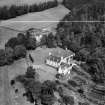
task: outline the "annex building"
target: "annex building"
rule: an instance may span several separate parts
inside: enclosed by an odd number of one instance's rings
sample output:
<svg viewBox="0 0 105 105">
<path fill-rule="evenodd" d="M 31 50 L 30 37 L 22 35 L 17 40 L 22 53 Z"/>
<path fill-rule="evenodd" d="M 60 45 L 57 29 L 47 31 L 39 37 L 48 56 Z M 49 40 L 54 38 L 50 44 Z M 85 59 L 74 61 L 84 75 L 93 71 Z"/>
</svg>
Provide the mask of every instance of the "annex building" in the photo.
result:
<svg viewBox="0 0 105 105">
<path fill-rule="evenodd" d="M 66 50 L 59 48 L 54 52 L 49 52 L 49 56 L 46 58 L 45 63 L 48 65 L 53 67 L 57 69 L 59 74 L 64 74 L 65 75 L 70 73 L 70 71 L 74 65 L 76 65 L 74 62 L 73 58 L 75 55 L 75 53 L 71 52 L 71 51 L 66 49 Z"/>
</svg>

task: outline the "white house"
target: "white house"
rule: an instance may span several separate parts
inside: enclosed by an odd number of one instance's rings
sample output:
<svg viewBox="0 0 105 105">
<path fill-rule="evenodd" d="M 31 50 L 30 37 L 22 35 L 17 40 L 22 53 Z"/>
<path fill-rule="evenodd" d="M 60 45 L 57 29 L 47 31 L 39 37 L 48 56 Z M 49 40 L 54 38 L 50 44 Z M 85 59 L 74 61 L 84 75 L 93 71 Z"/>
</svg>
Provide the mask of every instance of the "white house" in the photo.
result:
<svg viewBox="0 0 105 105">
<path fill-rule="evenodd" d="M 71 64 L 64 63 L 62 62 L 59 67 L 58 69 L 58 73 L 61 74 L 65 75 L 70 74 L 71 71 L 73 67 L 73 66 L 77 65 L 73 62 L 71 62 Z"/>
<path fill-rule="evenodd" d="M 50 57 L 49 55 L 45 61 L 46 64 L 53 67 L 58 68 L 60 66 L 61 58 L 59 57 L 55 57 L 57 56 L 50 55 Z"/>
<path fill-rule="evenodd" d="M 69 63 L 73 60 L 73 56 L 76 54 L 70 52 L 66 50 L 62 50 L 62 52 L 60 52 L 53 54 L 50 52 L 49 51 L 49 56 L 46 58 L 45 63 L 50 66 L 57 68 L 59 67 L 62 62 L 69 64 L 71 64 Z"/>
<path fill-rule="evenodd" d="M 76 64 L 73 59 L 73 55 L 74 56 L 76 55 L 72 52 L 68 50 L 62 50 L 61 52 L 61 49 L 58 53 L 54 53 L 54 54 L 50 52 L 48 57 L 46 58 L 45 63 L 48 65 L 53 67 L 57 69 L 59 74 L 64 74 L 62 75 L 70 74 L 70 72 L 73 66 L 76 65 Z"/>
</svg>

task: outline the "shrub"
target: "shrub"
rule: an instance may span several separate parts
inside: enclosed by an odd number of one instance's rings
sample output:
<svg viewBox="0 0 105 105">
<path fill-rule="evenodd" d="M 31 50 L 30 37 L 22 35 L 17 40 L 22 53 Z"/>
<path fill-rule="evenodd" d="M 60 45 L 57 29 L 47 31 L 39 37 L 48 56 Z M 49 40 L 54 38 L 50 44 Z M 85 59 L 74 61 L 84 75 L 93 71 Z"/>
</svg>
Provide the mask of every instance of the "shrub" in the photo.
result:
<svg viewBox="0 0 105 105">
<path fill-rule="evenodd" d="M 54 90 L 53 92 L 54 86 L 54 84 L 52 83 L 53 82 L 48 80 L 46 81 L 42 84 L 41 93 L 41 100 L 42 104 L 48 105 L 52 105 L 53 104 L 55 99 L 54 94 Z"/>
<path fill-rule="evenodd" d="M 17 36 L 17 41 L 19 45 L 25 45 L 26 43 L 26 39 L 24 34 L 22 33 L 18 33 Z"/>
<path fill-rule="evenodd" d="M 26 52 L 27 52 L 25 47 L 22 45 L 17 45 L 14 49 L 14 58 L 17 59 L 26 57 Z"/>
<path fill-rule="evenodd" d="M 24 95 L 28 98 L 26 99 L 32 103 L 40 98 L 41 91 L 41 87 L 42 85 L 39 81 L 35 81 L 35 79 L 31 77 L 31 78 L 28 77 L 27 79 L 27 73 L 24 75 L 19 75 L 14 79 L 17 81 L 21 83 L 22 83 L 22 84 L 24 87 L 26 91 L 27 92 L 22 95 Z M 28 69 L 29 69 L 29 68 L 28 67 Z"/>
<path fill-rule="evenodd" d="M 78 86 L 78 84 L 74 81 L 72 80 L 68 80 L 68 84 L 74 87 L 74 88 Z"/>
<path fill-rule="evenodd" d="M 27 68 L 26 75 L 27 78 L 33 78 L 34 80 L 35 76 L 35 71 L 36 73 L 35 68 L 34 70 L 32 66 L 31 66 Z"/>
<path fill-rule="evenodd" d="M 87 102 L 78 102 L 78 105 L 91 105 Z"/>
<path fill-rule="evenodd" d="M 10 47 L 14 49 L 15 46 L 18 45 L 18 42 L 16 37 L 12 37 L 14 38 L 9 39 L 5 45 L 5 47 Z"/>
<path fill-rule="evenodd" d="M 56 47 L 56 43 L 55 38 L 52 33 L 50 33 L 47 38 L 47 43 L 46 43 L 49 49 L 50 48 Z"/>
<path fill-rule="evenodd" d="M 71 104 L 69 105 L 74 105 L 74 97 L 72 96 L 63 96 L 63 101 L 66 105 Z"/>
<path fill-rule="evenodd" d="M 45 80 L 47 81 L 44 81 L 43 86 L 45 86 L 49 87 L 54 90 L 56 90 L 57 83 L 54 82 L 49 80 Z"/>
<path fill-rule="evenodd" d="M 26 45 L 25 46 L 27 50 L 34 50 L 36 47 L 36 39 L 34 38 L 29 38 L 28 40 L 27 38 Z"/>
</svg>

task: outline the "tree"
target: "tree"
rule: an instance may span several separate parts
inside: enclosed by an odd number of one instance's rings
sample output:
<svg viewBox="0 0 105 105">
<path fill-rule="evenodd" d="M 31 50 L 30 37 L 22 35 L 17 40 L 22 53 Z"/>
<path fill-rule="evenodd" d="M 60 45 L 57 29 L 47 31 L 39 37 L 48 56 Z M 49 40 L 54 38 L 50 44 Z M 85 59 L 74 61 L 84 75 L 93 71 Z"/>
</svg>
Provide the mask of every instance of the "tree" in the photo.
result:
<svg viewBox="0 0 105 105">
<path fill-rule="evenodd" d="M 15 59 L 23 58 L 26 57 L 26 52 L 27 54 L 26 48 L 22 45 L 17 45 L 14 49 L 14 55 Z"/>
<path fill-rule="evenodd" d="M 42 104 L 47 105 L 52 105 L 53 104 L 55 99 L 54 94 L 52 87 L 48 85 L 49 83 L 48 84 L 49 81 L 46 82 L 48 83 L 44 82 L 42 85 L 41 92 L 41 100 Z"/>
<path fill-rule="evenodd" d="M 72 96 L 63 96 L 62 99 L 63 97 L 63 101 L 66 105 L 71 104 L 69 105 L 74 105 L 74 97 Z"/>
<path fill-rule="evenodd" d="M 15 46 L 18 45 L 18 42 L 16 37 L 11 37 L 13 38 L 9 39 L 5 45 L 5 47 L 10 47 L 14 49 Z"/>
<path fill-rule="evenodd" d="M 38 98 L 39 100 L 41 92 L 41 88 L 42 84 L 38 81 L 35 81 L 34 79 L 30 81 L 29 80 L 27 90 L 29 90 L 32 94 L 34 100 L 37 101 Z"/>
<path fill-rule="evenodd" d="M 74 88 L 78 86 L 78 84 L 73 80 L 68 80 L 68 84 L 74 87 Z"/>
<path fill-rule="evenodd" d="M 57 83 L 54 82 L 49 80 L 45 80 L 47 81 L 44 81 L 43 86 L 45 86 L 49 87 L 54 90 L 56 90 Z"/>
<path fill-rule="evenodd" d="M 18 33 L 17 36 L 17 40 L 19 45 L 25 45 L 26 43 L 26 39 L 24 34 L 22 33 Z"/>
<path fill-rule="evenodd" d="M 29 68 L 28 66 L 26 73 L 25 74 L 27 78 L 31 78 L 34 79 L 35 77 L 36 70 L 32 68 L 34 67 L 31 66 Z"/>
<path fill-rule="evenodd" d="M 50 33 L 47 38 L 47 44 L 48 48 L 51 48 L 56 47 L 56 42 L 54 37 L 52 33 Z"/>
<path fill-rule="evenodd" d="M 34 50 L 36 47 L 36 39 L 34 38 L 28 38 L 26 42 L 26 45 L 25 46 L 27 50 Z"/>
<path fill-rule="evenodd" d="M 14 79 L 17 81 L 21 83 L 22 83 L 23 87 L 24 86 L 26 93 L 22 94 L 27 97 L 27 100 L 33 103 L 34 102 L 38 102 L 36 101 L 40 98 L 41 94 L 41 88 L 42 84 L 38 81 L 35 81 L 34 77 L 33 79 L 32 76 L 30 77 L 27 77 L 27 73 L 24 75 L 19 75 Z M 28 76 L 29 76 L 29 72 L 28 71 Z M 30 69 L 29 67 L 28 69 Z"/>
<path fill-rule="evenodd" d="M 47 36 L 45 35 L 44 34 L 42 38 L 41 39 L 41 43 L 40 41 L 41 45 L 46 45 L 47 41 Z"/>
</svg>

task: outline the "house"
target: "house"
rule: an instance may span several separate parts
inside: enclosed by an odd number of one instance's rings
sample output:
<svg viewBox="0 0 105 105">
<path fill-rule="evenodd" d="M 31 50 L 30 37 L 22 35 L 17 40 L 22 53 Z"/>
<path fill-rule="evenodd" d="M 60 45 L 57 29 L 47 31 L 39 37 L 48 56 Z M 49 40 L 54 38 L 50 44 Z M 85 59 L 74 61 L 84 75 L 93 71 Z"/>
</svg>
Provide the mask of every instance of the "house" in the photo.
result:
<svg viewBox="0 0 105 105">
<path fill-rule="evenodd" d="M 49 55 L 45 61 L 46 64 L 53 67 L 57 68 L 61 65 L 60 64 L 62 58 L 55 56 L 49 54 L 50 56 Z"/>
<path fill-rule="evenodd" d="M 49 56 L 46 58 L 45 62 L 46 64 L 55 68 L 58 68 L 60 66 L 61 62 L 63 62 L 69 64 L 71 64 L 69 63 L 73 60 L 73 56 L 74 56 L 76 55 L 72 52 L 68 50 L 60 50 L 59 52 L 59 48 L 57 51 L 56 49 L 54 53 L 49 52 Z"/>
<path fill-rule="evenodd" d="M 46 58 L 45 63 L 48 65 L 53 67 L 57 69 L 58 73 L 64 75 L 70 74 L 70 72 L 73 66 L 76 65 L 73 59 L 73 56 L 75 56 L 75 54 L 69 50 L 65 49 L 67 50 L 62 50 L 64 49 L 56 51 L 53 53 L 49 52 L 49 56 Z"/>
<path fill-rule="evenodd" d="M 35 38 L 36 38 L 36 41 L 39 42 L 40 42 L 42 37 L 44 36 L 42 35 L 48 35 L 50 32 L 46 29 L 39 29 L 35 28 L 31 28 L 27 30 L 27 33 L 29 33 L 30 37 Z"/>
<path fill-rule="evenodd" d="M 63 75 L 66 76 L 64 75 L 69 75 L 70 74 L 73 67 L 73 66 L 77 65 L 75 63 L 71 62 L 71 64 L 69 64 L 62 62 L 59 67 L 58 69 L 58 73 Z"/>
</svg>

